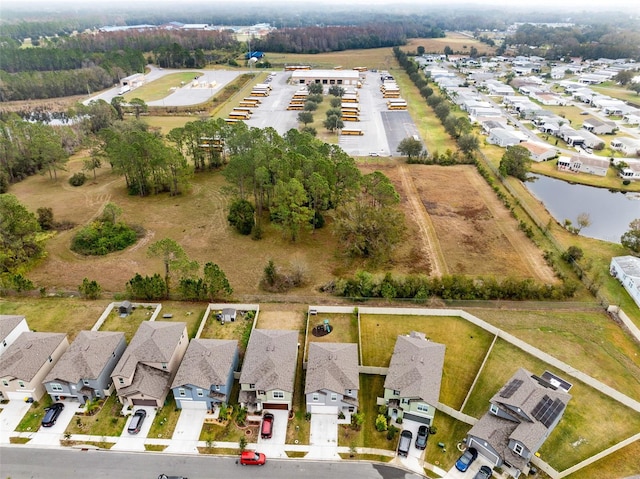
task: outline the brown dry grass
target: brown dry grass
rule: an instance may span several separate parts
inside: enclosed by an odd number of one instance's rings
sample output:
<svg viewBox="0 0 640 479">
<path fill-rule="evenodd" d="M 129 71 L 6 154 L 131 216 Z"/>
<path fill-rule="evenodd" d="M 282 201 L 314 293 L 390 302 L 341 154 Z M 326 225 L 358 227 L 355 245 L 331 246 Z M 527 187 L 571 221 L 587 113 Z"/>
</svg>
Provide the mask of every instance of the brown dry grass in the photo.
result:
<svg viewBox="0 0 640 479">
<path fill-rule="evenodd" d="M 495 48 L 490 46 L 464 34 L 456 32 L 448 32 L 444 38 L 416 38 L 408 40 L 407 45 L 401 48 L 406 51 L 416 51 L 418 46 L 423 46 L 426 53 L 434 53 L 443 54 L 445 46 L 449 46 L 456 54 L 468 54 L 472 46 L 475 47 L 480 55 L 490 55 L 495 54 Z"/>
</svg>

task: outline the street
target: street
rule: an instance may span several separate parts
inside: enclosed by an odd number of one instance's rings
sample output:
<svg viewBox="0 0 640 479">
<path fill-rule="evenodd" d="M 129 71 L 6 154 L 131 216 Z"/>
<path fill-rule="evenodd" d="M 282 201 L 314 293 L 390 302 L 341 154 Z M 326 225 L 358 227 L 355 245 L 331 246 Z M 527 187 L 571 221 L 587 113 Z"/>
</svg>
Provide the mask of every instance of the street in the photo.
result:
<svg viewBox="0 0 640 479">
<path fill-rule="evenodd" d="M 201 479 L 214 477 L 218 479 L 278 479 L 294 477 L 304 477 L 308 479 L 324 479 L 328 477 L 358 479 L 401 479 L 418 478 L 422 476 L 385 465 L 362 462 L 333 462 L 286 459 L 282 460 L 268 459 L 266 466 L 237 466 L 235 457 L 209 456 L 185 456 L 162 453 L 128 453 L 112 451 L 84 451 L 76 449 L 37 449 L 20 446 L 0 447 L 0 477 L 15 479 L 38 479 L 69 478 L 89 475 L 94 479 L 155 479 L 162 473 L 169 475 L 180 475 L 193 479 Z"/>
</svg>

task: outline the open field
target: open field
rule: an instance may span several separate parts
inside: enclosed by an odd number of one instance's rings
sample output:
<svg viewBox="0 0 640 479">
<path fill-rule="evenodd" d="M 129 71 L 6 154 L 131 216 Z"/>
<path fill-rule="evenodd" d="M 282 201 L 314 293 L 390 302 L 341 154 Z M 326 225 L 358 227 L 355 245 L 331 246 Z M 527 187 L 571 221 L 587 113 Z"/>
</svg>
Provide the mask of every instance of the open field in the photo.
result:
<svg viewBox="0 0 640 479">
<path fill-rule="evenodd" d="M 118 400 L 116 395 L 112 394 L 101 406 L 99 411 L 95 414 L 91 416 L 77 415 L 71 420 L 65 432 L 69 434 L 80 434 L 98 436 L 118 436 L 122 433 L 127 420 L 125 416 L 121 415 L 122 405 Z"/>
<path fill-rule="evenodd" d="M 640 345 L 632 340 L 614 321 L 603 312 L 597 311 L 535 311 L 474 309 L 467 308 L 470 313 L 506 331 L 583 372 L 636 400 L 640 400 Z"/>
<path fill-rule="evenodd" d="M 566 477 L 569 479 L 602 479 L 602 476 L 615 472 L 617 478 L 629 477 L 640 472 L 640 468 L 637 460 L 640 455 L 640 441 L 637 441 L 616 452 Z"/>
<path fill-rule="evenodd" d="M 557 470 L 562 471 L 632 435 L 640 432 L 640 415 L 593 389 L 569 377 L 502 340 L 498 340 L 494 347 L 463 412 L 476 417 L 483 415 L 488 409 L 490 398 L 500 389 L 520 366 L 535 374 L 541 374 L 544 370 L 548 370 L 570 381 L 573 385 L 570 392 L 572 396 L 562 419 L 540 450 L 541 458 Z M 594 421 L 596 417 L 607 418 L 602 421 Z"/>
<path fill-rule="evenodd" d="M 454 54 L 469 54 L 471 47 L 475 47 L 480 55 L 491 55 L 495 54 L 495 48 L 483 43 L 468 35 L 458 32 L 447 32 L 445 38 L 415 38 L 409 39 L 407 45 L 401 47 L 402 50 L 415 52 L 418 46 L 423 46 L 426 53 L 435 53 L 440 54 L 444 53 L 444 47 L 449 46 L 454 52 Z"/>
<path fill-rule="evenodd" d="M 458 317 L 448 317 L 401 315 L 361 315 L 361 331 L 363 355 L 363 365 L 370 366 L 388 367 L 398 335 L 405 335 L 413 331 L 423 332 L 429 340 L 446 345 L 445 357 L 440 394 L 440 402 L 456 409 L 460 408 L 494 337 L 480 328 Z M 372 392 L 382 397 L 384 389 Z"/>
<path fill-rule="evenodd" d="M 202 72 L 195 70 L 191 71 L 175 73 L 169 74 L 133 90 L 122 95 L 127 102 L 135 98 L 139 98 L 146 102 L 149 102 L 163 99 L 171 93 L 171 88 L 178 88 L 202 75 Z"/>
</svg>

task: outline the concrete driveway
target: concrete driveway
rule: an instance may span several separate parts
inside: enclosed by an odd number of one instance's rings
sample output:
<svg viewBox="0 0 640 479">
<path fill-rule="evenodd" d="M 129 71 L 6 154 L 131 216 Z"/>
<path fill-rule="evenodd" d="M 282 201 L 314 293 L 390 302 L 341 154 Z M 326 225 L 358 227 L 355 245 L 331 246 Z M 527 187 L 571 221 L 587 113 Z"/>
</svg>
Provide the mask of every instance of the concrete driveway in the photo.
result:
<svg viewBox="0 0 640 479">
<path fill-rule="evenodd" d="M 142 427 L 139 433 L 134 435 L 127 432 L 127 429 L 131 420 L 131 417 L 128 418 L 122 433 L 118 440 L 111 449 L 114 450 L 137 451 L 145 451 L 144 444 L 147 438 L 150 429 L 156 415 L 156 409 L 153 407 L 143 407 L 137 406 L 131 411 L 131 415 L 139 409 L 143 409 L 148 413 L 142 425 Z"/>
<path fill-rule="evenodd" d="M 409 420 L 404 420 L 402 426 L 402 430 L 409 430 L 412 434 L 412 439 L 409 451 L 407 457 L 402 457 L 398 456 L 392 461 L 400 464 L 406 468 L 421 473 L 423 472 L 423 462 L 424 450 L 417 449 L 415 446 L 415 441 L 417 437 L 418 428 L 423 424 L 418 422 Z M 399 437 L 400 431 L 398 437 Z"/>
<path fill-rule="evenodd" d="M 321 413 L 315 412 L 311 414 L 310 437 L 310 452 L 304 457 L 311 459 L 323 459 L 328 460 L 341 459 L 337 452 L 338 444 L 338 418 L 337 413 Z"/>
<path fill-rule="evenodd" d="M 79 402 L 65 401 L 59 401 L 64 404 L 64 408 L 53 426 L 49 427 L 40 427 L 37 432 L 34 433 L 29 444 L 32 445 L 37 445 L 60 446 L 60 440 L 64 438 L 64 433 L 70 422 L 74 419 L 75 413 L 80 411 L 82 407 Z"/>
<path fill-rule="evenodd" d="M 22 400 L 11 400 L 2 406 L 2 410 L 0 413 L 0 444 L 10 444 L 10 437 L 16 435 L 15 430 L 16 428 L 31 406 L 31 403 L 27 403 Z"/>
<path fill-rule="evenodd" d="M 289 410 L 266 410 L 263 412 L 268 412 L 274 415 L 272 437 L 264 440 L 260 435 L 260 431 L 258 432 L 257 445 L 257 450 L 265 454 L 268 458 L 275 457 L 285 458 L 288 457 L 284 449 L 286 438 Z"/>
<path fill-rule="evenodd" d="M 204 420 L 207 413 L 206 409 L 185 408 L 187 409 L 182 409 L 171 440 L 171 444 L 165 449 L 165 452 L 178 453 L 198 454 L 197 445 L 203 425 Z"/>
</svg>

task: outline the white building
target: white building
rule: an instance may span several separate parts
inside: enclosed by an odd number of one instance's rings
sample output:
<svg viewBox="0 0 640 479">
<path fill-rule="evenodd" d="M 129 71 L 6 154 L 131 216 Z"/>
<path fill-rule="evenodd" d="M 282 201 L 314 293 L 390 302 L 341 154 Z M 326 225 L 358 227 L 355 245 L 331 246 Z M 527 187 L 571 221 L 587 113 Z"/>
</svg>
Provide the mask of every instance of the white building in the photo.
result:
<svg viewBox="0 0 640 479">
<path fill-rule="evenodd" d="M 313 83 L 319 83 L 325 85 L 358 86 L 360 79 L 360 75 L 358 71 L 352 70 L 298 70 L 291 73 L 291 82 L 295 84 L 303 84 L 307 85 Z"/>
<path fill-rule="evenodd" d="M 640 308 L 640 258 L 632 256 L 621 256 L 611 258 L 610 271 L 611 275 L 619 280 L 635 302 Z"/>
</svg>

